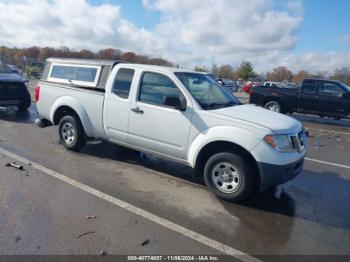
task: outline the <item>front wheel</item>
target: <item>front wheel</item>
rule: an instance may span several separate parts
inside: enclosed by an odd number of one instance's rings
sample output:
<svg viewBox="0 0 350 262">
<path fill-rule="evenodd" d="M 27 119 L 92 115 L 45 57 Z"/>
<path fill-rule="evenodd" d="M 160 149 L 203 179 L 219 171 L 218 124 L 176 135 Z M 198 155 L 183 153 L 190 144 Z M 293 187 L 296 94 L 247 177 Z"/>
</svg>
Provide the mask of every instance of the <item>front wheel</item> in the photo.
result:
<svg viewBox="0 0 350 262">
<path fill-rule="evenodd" d="M 280 104 L 276 101 L 269 101 L 271 102 L 267 102 L 265 105 L 265 109 L 275 112 L 280 113 L 282 112 L 282 108 Z"/>
<path fill-rule="evenodd" d="M 85 145 L 86 141 L 86 137 L 84 129 L 81 122 L 79 118 L 75 116 L 65 116 L 60 120 L 59 125 L 59 136 L 62 143 L 66 148 L 73 151 L 77 151 Z"/>
<path fill-rule="evenodd" d="M 240 156 L 229 152 L 223 152 L 211 156 L 205 165 L 204 172 L 204 178 L 207 186 L 215 195 L 222 199 L 237 202 L 242 201 L 256 191 L 258 184 L 258 179 L 257 175 L 248 163 Z"/>
</svg>

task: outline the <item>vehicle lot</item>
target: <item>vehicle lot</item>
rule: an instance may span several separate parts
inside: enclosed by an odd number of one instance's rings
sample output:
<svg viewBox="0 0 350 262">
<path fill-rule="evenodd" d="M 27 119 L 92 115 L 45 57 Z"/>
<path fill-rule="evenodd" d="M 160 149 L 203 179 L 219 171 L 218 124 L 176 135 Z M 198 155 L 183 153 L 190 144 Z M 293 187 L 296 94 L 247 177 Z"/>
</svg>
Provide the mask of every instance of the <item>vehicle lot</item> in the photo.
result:
<svg viewBox="0 0 350 262">
<path fill-rule="evenodd" d="M 313 254 L 350 255 L 350 211 L 347 207 L 350 196 L 350 160 L 348 156 L 350 141 L 350 122 L 321 119 L 311 116 L 294 116 L 303 121 L 310 132 L 308 159 L 302 174 L 294 180 L 273 190 L 266 191 L 239 205 L 222 201 L 214 197 L 203 185 L 203 181 L 192 174 L 191 170 L 183 166 L 148 155 L 134 153 L 120 147 L 103 142 L 89 143 L 79 154 L 66 151 L 57 141 L 57 128 L 38 129 L 33 123 L 37 113 L 33 104 L 28 113 L 18 113 L 12 110 L 0 110 L 0 147 L 6 150 L 92 188 L 176 224 L 175 231 L 161 225 L 149 216 L 141 217 L 124 207 L 117 206 L 88 192 L 49 175 L 50 171 L 39 170 L 35 164 L 22 163 L 27 171 L 21 171 L 4 166 L 10 162 L 19 160 L 0 152 L 0 220 L 3 234 L 0 235 L 0 254 L 99 254 L 101 250 L 111 254 L 222 254 L 223 250 L 219 243 L 232 247 L 231 251 L 239 251 L 252 255 L 304 255 Z M 197 233 L 210 239 L 213 246 L 209 248 L 201 236 L 195 240 L 185 236 L 182 227 L 193 233 Z M 86 220 L 86 215 L 96 215 L 96 219 Z M 76 237 L 86 232 L 95 232 L 80 238 Z M 316 161 L 325 161 L 329 163 L 320 163 Z M 148 244 L 141 246 L 148 239 Z"/>
</svg>

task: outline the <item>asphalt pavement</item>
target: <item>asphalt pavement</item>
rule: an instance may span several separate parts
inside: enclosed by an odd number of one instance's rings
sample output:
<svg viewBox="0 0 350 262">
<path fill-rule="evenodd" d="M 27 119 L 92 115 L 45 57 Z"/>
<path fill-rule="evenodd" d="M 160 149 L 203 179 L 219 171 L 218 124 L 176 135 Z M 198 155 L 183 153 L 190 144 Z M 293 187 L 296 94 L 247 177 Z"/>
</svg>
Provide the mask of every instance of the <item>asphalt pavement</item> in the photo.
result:
<svg viewBox="0 0 350 262">
<path fill-rule="evenodd" d="M 94 255 L 104 251 L 109 254 L 224 254 L 230 252 L 237 255 L 248 254 L 243 260 L 262 255 L 350 255 L 350 211 L 349 207 L 350 191 L 350 159 L 348 155 L 350 143 L 350 121 L 336 121 L 310 116 L 293 116 L 304 122 L 310 133 L 308 159 L 301 175 L 286 184 L 254 196 L 243 204 L 235 204 L 219 200 L 206 189 L 203 182 L 187 167 L 149 155 L 135 153 L 122 147 L 99 141 L 91 142 L 79 154 L 68 151 L 58 142 L 57 127 L 41 129 L 32 124 L 37 114 L 33 104 L 28 113 L 20 113 L 10 109 L 0 109 L 0 148 L 4 150 L 0 152 L 0 239 L 0 254 L 89 254 Z M 12 162 L 25 166 L 25 172 L 5 165 Z M 85 216 L 97 216 L 86 220 Z"/>
</svg>

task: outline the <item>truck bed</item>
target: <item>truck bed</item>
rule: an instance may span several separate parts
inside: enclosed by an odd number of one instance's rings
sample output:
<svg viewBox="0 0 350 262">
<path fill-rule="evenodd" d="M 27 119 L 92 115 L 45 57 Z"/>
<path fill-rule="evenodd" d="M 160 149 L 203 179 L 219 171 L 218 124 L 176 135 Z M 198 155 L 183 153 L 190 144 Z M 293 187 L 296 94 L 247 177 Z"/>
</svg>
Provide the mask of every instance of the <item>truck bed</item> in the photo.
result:
<svg viewBox="0 0 350 262">
<path fill-rule="evenodd" d="M 76 100 L 78 105 L 84 104 L 84 107 L 82 110 L 86 111 L 87 117 L 91 122 L 91 126 L 96 137 L 104 138 L 106 135 L 103 126 L 103 110 L 105 93 L 101 91 L 96 91 L 91 89 L 85 88 L 70 87 L 65 84 L 52 83 L 45 81 L 40 81 L 40 103 L 38 103 L 38 112 L 50 112 L 50 115 L 41 115 L 40 117 L 44 119 L 50 120 L 52 122 L 54 121 L 53 117 L 53 113 L 59 106 L 61 100 L 65 99 Z"/>
<path fill-rule="evenodd" d="M 278 102 L 284 105 L 285 109 L 292 110 L 296 110 L 298 105 L 299 88 L 286 88 L 266 87 L 260 86 L 262 87 L 253 87 L 252 92 L 250 96 L 250 103 L 255 104 L 259 106 L 263 106 L 264 107 L 266 103 L 273 100 Z"/>
</svg>

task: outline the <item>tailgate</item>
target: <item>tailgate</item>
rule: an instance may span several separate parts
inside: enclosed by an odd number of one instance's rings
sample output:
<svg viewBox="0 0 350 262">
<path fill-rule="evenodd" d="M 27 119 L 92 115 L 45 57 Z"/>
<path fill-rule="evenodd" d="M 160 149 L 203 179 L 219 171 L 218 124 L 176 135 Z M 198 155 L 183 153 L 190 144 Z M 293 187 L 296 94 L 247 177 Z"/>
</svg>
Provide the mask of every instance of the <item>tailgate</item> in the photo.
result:
<svg viewBox="0 0 350 262">
<path fill-rule="evenodd" d="M 4 81 L 6 82 L 1 81 L 0 84 L 0 100 L 16 99 L 25 97 L 27 93 L 26 87 L 24 83 L 22 82 L 13 82 L 9 81 L 9 82 Z"/>
</svg>

